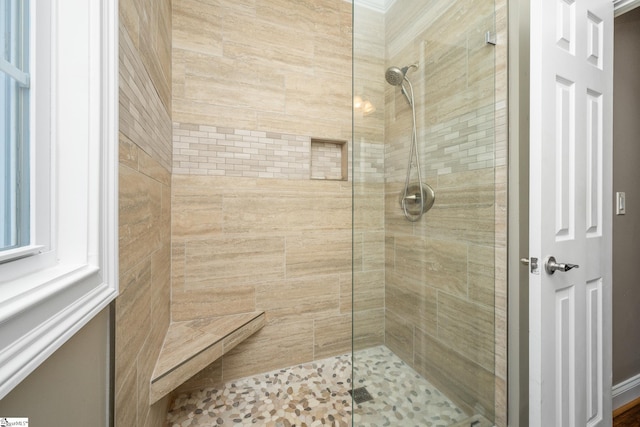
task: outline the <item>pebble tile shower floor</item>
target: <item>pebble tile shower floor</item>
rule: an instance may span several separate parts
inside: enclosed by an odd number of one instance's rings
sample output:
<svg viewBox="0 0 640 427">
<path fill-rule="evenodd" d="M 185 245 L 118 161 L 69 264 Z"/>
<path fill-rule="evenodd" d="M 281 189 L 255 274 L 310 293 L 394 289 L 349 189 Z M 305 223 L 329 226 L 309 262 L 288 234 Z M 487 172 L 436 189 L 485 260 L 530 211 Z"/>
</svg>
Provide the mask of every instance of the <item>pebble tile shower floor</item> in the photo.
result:
<svg viewBox="0 0 640 427">
<path fill-rule="evenodd" d="M 254 376 L 227 383 L 219 388 L 210 388 L 177 396 L 168 414 L 167 426 L 174 427 L 255 426 L 278 427 L 305 427 L 324 426 L 347 427 L 352 425 L 366 427 L 399 426 L 439 427 L 460 426 L 486 427 L 493 425 L 479 415 L 470 418 L 434 387 L 385 347 L 380 346 L 355 353 L 355 388 L 365 387 L 373 398 L 352 408 L 351 387 L 351 355 L 343 355 Z"/>
</svg>

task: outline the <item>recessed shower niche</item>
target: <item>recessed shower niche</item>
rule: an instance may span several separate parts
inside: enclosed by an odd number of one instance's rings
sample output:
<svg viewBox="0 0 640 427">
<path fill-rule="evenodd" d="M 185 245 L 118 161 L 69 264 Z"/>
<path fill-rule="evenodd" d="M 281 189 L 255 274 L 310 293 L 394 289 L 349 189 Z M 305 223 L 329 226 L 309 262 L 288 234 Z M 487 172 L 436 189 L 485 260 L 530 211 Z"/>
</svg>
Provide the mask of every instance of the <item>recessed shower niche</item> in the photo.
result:
<svg viewBox="0 0 640 427">
<path fill-rule="evenodd" d="M 310 163 L 311 179 L 326 180 L 341 180 L 346 181 L 348 178 L 348 150 L 346 141 L 341 141 L 311 138 L 311 156 Z"/>
</svg>

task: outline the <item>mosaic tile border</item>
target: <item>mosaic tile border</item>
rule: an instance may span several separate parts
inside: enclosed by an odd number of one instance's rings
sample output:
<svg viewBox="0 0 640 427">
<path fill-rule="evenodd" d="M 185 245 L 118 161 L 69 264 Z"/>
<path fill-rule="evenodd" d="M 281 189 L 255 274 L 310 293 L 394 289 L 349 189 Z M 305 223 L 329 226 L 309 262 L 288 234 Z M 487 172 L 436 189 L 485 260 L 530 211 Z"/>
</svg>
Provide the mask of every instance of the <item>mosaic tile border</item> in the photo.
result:
<svg viewBox="0 0 640 427">
<path fill-rule="evenodd" d="M 183 175 L 200 175 L 301 180 L 318 179 L 341 179 L 341 153 L 339 147 L 343 142 L 309 136 L 199 124 L 173 122 L 173 173 Z M 384 146 L 380 144 L 359 143 L 356 158 L 360 181 L 365 176 L 370 180 L 384 181 Z M 347 141 L 348 147 L 348 164 L 351 171 L 351 143 Z"/>
<path fill-rule="evenodd" d="M 195 124 L 174 122 L 173 127 L 173 174 L 227 176 L 261 178 L 310 179 L 310 155 L 311 137 L 296 135 Z"/>
<path fill-rule="evenodd" d="M 426 129 L 419 129 L 418 141 L 422 168 L 427 173 L 431 172 L 440 175 L 489 168 L 493 168 L 496 164 L 495 141 L 495 105 L 492 104 Z M 387 144 L 385 157 L 386 174 L 396 180 L 404 178 L 411 134 L 408 128 L 402 140 Z"/>
</svg>

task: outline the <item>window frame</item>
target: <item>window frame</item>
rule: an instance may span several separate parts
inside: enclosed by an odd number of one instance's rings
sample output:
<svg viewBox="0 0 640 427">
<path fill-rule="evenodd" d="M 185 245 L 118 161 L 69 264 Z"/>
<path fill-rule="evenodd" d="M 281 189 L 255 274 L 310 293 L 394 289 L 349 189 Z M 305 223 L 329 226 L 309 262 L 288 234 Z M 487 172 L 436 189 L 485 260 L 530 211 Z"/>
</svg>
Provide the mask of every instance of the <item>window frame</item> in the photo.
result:
<svg viewBox="0 0 640 427">
<path fill-rule="evenodd" d="M 30 244 L 30 169 L 31 164 L 29 154 L 30 76 L 29 72 L 30 54 L 30 37 L 28 25 L 29 19 L 29 3 L 21 0 L 10 0 L 4 5 L 6 13 L 8 8 L 11 14 L 3 17 L 3 29 L 6 35 L 2 38 L 8 58 L 4 55 L 0 55 L 0 68 L 9 80 L 13 82 L 13 89 L 6 86 L 2 89 L 5 96 L 10 96 L 15 105 L 15 110 L 9 110 L 10 118 L 3 118 L 5 132 L 3 137 L 15 137 L 13 149 L 13 158 L 5 159 L 5 162 L 12 162 L 12 166 L 0 166 L 3 175 L 7 176 L 7 171 L 13 169 L 13 173 L 9 174 L 14 182 L 9 187 L 3 186 L 0 197 L 13 199 L 13 211 L 9 216 L 15 219 L 7 223 L 7 218 L 3 215 L 5 223 L 0 225 L 4 229 L 2 234 L 6 238 L 6 234 L 13 235 L 15 240 L 14 245 L 9 247 L 0 251 L 0 262 L 32 252 L 34 248 L 26 249 Z M 6 204 L 2 204 L 7 215 Z M 0 242 L 5 248 L 5 242 Z M 4 79 L 0 84 L 5 84 Z M 20 187 L 20 191 L 14 190 Z"/>
<path fill-rule="evenodd" d="M 31 244 L 21 258 L 0 264 L 0 400 L 117 296 L 118 282 L 118 19 L 117 0 L 52 0 L 33 2 L 30 6 L 30 134 Z"/>
</svg>

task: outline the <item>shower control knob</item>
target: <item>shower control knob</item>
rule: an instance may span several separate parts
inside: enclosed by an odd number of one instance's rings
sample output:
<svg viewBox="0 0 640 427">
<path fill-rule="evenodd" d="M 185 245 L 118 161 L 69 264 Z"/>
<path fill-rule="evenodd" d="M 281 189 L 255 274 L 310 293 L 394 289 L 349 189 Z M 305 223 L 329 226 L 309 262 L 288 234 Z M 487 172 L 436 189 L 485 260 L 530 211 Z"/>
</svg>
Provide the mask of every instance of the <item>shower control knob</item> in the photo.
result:
<svg viewBox="0 0 640 427">
<path fill-rule="evenodd" d="M 552 275 L 557 271 L 566 272 L 574 268 L 579 268 L 579 265 L 564 263 L 557 263 L 555 257 L 549 256 L 545 261 L 545 270 L 548 274 Z"/>
</svg>

